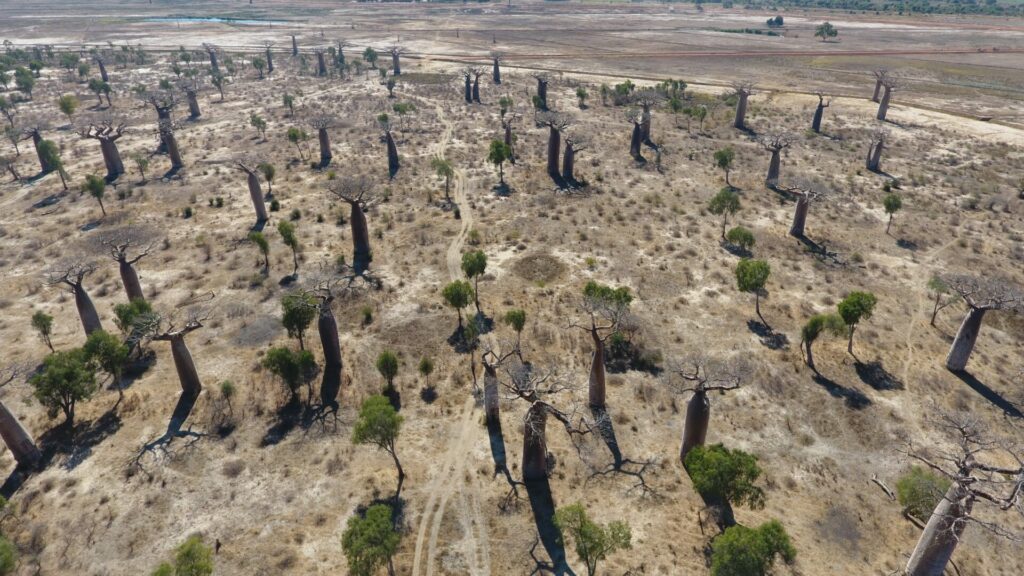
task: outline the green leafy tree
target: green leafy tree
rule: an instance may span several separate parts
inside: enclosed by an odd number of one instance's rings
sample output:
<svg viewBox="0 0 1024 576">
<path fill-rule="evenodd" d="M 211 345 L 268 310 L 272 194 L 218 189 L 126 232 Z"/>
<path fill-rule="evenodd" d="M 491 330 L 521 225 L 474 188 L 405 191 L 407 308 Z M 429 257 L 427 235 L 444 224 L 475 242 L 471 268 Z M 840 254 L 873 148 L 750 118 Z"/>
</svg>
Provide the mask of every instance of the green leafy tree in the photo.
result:
<svg viewBox="0 0 1024 576">
<path fill-rule="evenodd" d="M 371 47 L 367 47 L 363 53 L 363 58 L 365 61 L 370 63 L 372 67 L 376 69 L 377 65 L 378 53 Z"/>
<path fill-rule="evenodd" d="M 248 234 L 248 240 L 257 246 L 263 258 L 264 264 L 264 274 L 269 274 L 269 243 L 262 232 L 253 231 Z"/>
<path fill-rule="evenodd" d="M 77 70 L 79 78 L 83 79 L 89 75 L 90 67 L 88 63 L 83 62 L 78 65 Z"/>
<path fill-rule="evenodd" d="M 725 239 L 731 244 L 744 250 L 748 250 L 754 246 L 756 241 L 751 231 L 741 226 L 736 226 L 728 231 L 725 236 Z"/>
<path fill-rule="evenodd" d="M 708 207 L 709 212 L 715 215 L 722 216 L 722 223 L 721 230 L 722 238 L 726 240 L 726 227 L 729 216 L 734 214 L 741 209 L 741 203 L 738 194 L 730 187 L 724 187 L 709 200 Z"/>
<path fill-rule="evenodd" d="M 495 165 L 499 170 L 499 179 L 501 184 L 504 185 L 503 172 L 503 164 L 508 160 L 511 155 L 511 148 L 501 140 L 496 139 L 491 141 L 487 158 L 489 162 Z"/>
<path fill-rule="evenodd" d="M 451 203 L 450 192 L 450 183 L 451 179 L 454 175 L 454 171 L 449 161 L 436 157 L 431 160 L 431 166 L 437 176 L 445 179 L 445 198 L 448 203 Z"/>
<path fill-rule="evenodd" d="M 853 354 L 853 338 L 855 330 L 860 321 L 868 319 L 872 316 L 874 308 L 877 303 L 877 299 L 875 295 L 869 292 L 853 291 L 838 304 L 838 312 L 848 329 L 849 338 L 848 343 L 848 353 Z"/>
<path fill-rule="evenodd" d="M 466 277 L 474 281 L 474 286 L 475 306 L 478 314 L 481 313 L 479 298 L 479 281 L 486 271 L 487 263 L 487 258 L 485 253 L 481 250 L 476 250 L 463 254 L 461 267 Z"/>
<path fill-rule="evenodd" d="M 65 424 L 69 427 L 73 426 L 76 404 L 91 398 L 98 388 L 93 367 L 83 349 L 74 349 L 67 351 L 62 351 L 51 354 L 44 359 L 42 370 L 33 376 L 30 380 L 35 398 L 48 409 L 48 415 L 52 418 L 62 411 L 65 417 Z"/>
<path fill-rule="evenodd" d="M 847 328 L 841 316 L 837 314 L 818 314 L 811 317 L 803 327 L 801 333 L 802 341 L 801 339 L 802 349 L 806 351 L 806 362 L 809 367 L 817 372 L 814 361 L 812 347 L 813 343 L 819 338 L 821 334 L 826 332 L 837 336 L 845 333 Z"/>
<path fill-rule="evenodd" d="M 87 193 L 91 196 L 96 199 L 100 206 L 103 216 L 106 216 L 105 208 L 103 202 L 103 198 L 105 194 L 106 181 L 101 177 L 90 174 L 85 177 L 87 178 L 83 187 L 83 191 Z"/>
<path fill-rule="evenodd" d="M 110 376 L 120 395 L 122 393 L 120 382 L 127 363 L 130 350 L 119 338 L 102 330 L 97 330 L 89 335 L 83 349 L 89 362 Z"/>
<path fill-rule="evenodd" d="M 823 42 L 838 36 L 838 31 L 836 27 L 829 22 L 826 21 L 816 27 L 814 36 L 821 38 Z"/>
<path fill-rule="evenodd" d="M 713 153 L 714 157 L 715 165 L 724 171 L 725 175 L 725 181 L 727 186 L 731 187 L 729 176 L 735 157 L 735 151 L 730 145 Z"/>
<path fill-rule="evenodd" d="M 745 505 L 753 509 L 760 509 L 764 507 L 765 497 L 763 490 L 755 484 L 761 474 L 756 457 L 740 450 L 730 450 L 719 444 L 707 446 L 695 446 L 687 453 L 684 463 L 696 491 L 709 501 L 741 505 Z"/>
<path fill-rule="evenodd" d="M 257 165 L 257 169 L 261 172 L 268 184 L 268 196 L 273 196 L 272 187 L 272 181 L 276 174 L 276 168 L 271 164 L 266 162 L 262 162 Z"/>
<path fill-rule="evenodd" d="M 70 123 L 73 119 L 73 114 L 77 111 L 79 104 L 78 98 L 71 94 L 59 96 L 58 103 L 59 110 L 67 117 Z"/>
<path fill-rule="evenodd" d="M 42 161 L 51 171 L 56 170 L 61 178 L 63 189 L 67 190 L 66 174 L 60 153 L 59 148 L 56 143 L 51 140 L 42 140 L 37 147 L 38 154 Z"/>
<path fill-rule="evenodd" d="M 10 99 L 3 95 L 0 95 L 0 112 L 5 116 L 8 121 L 10 130 L 14 128 L 14 117 L 16 109 L 16 103 L 12 98 Z"/>
<path fill-rule="evenodd" d="M 555 512 L 553 520 L 562 540 L 569 538 L 573 540 L 576 553 L 586 565 L 588 576 L 594 576 L 597 572 L 597 564 L 618 550 L 631 548 L 631 531 L 629 525 L 622 521 L 614 521 L 605 526 L 600 525 L 590 519 L 581 503 L 560 508 Z"/>
<path fill-rule="evenodd" d="M 296 228 L 294 224 L 286 220 L 281 220 L 278 224 L 277 228 L 284 244 L 291 249 L 293 256 L 293 277 L 297 277 L 298 268 L 299 266 L 297 256 L 300 246 L 299 242 L 296 235 Z"/>
<path fill-rule="evenodd" d="M 300 159 L 304 161 L 305 157 L 302 149 L 300 145 L 308 141 L 309 137 L 308 133 L 301 129 L 296 127 L 290 127 L 287 131 L 287 139 L 295 146 L 299 153 Z"/>
<path fill-rule="evenodd" d="M 304 350 L 304 334 L 317 314 L 317 302 L 314 296 L 299 292 L 292 292 L 285 295 L 281 300 L 282 310 L 282 324 L 286 329 L 289 336 L 297 338 L 300 345 L 300 350 Z"/>
<path fill-rule="evenodd" d="M 17 549 L 11 541 L 0 534 L 0 576 L 6 576 L 14 573 L 17 566 Z"/>
<path fill-rule="evenodd" d="M 399 362 L 396 354 L 390 350 L 384 350 L 379 355 L 376 361 L 376 368 L 383 378 L 384 378 L 387 390 L 394 390 L 394 380 L 398 374 L 399 366 Z"/>
<path fill-rule="evenodd" d="M 352 439 L 355 444 L 373 445 L 386 452 L 392 456 L 398 475 L 398 484 L 396 495 L 400 494 L 405 475 L 397 455 L 395 446 L 403 420 L 402 416 L 398 414 L 388 399 L 382 395 L 375 395 L 366 399 L 362 404 L 358 418 L 353 427 L 353 435 Z"/>
<path fill-rule="evenodd" d="M 920 519 L 928 519 L 932 512 L 943 498 L 951 483 L 949 479 L 919 466 L 912 466 L 908 472 L 899 478 L 896 485 L 896 490 L 899 503 L 904 507 L 904 513 Z"/>
<path fill-rule="evenodd" d="M 174 567 L 174 576 L 210 576 L 213 572 L 214 567 L 213 560 L 213 549 L 205 544 L 200 536 L 195 535 L 190 537 L 177 548 Z"/>
<path fill-rule="evenodd" d="M 578 106 L 580 109 L 584 109 L 586 105 L 585 102 L 589 95 L 587 91 L 583 86 L 579 86 L 576 91 L 576 96 L 578 100 Z"/>
<path fill-rule="evenodd" d="M 792 563 L 796 556 L 796 551 L 782 525 L 775 519 L 753 529 L 740 525 L 731 526 L 712 542 L 711 576 L 765 576 L 769 574 L 776 557 L 780 557 L 787 563 Z"/>
<path fill-rule="evenodd" d="M 252 61 L 252 65 L 258 72 L 260 81 L 264 78 L 264 69 L 266 66 L 266 62 L 263 58 L 259 57 L 255 57 Z"/>
<path fill-rule="evenodd" d="M 267 124 L 266 120 L 259 115 L 255 113 L 251 113 L 249 121 L 250 125 L 256 129 L 258 133 L 265 142 L 266 139 L 266 134 Z"/>
<path fill-rule="evenodd" d="M 883 204 L 885 212 L 887 213 L 889 217 L 886 229 L 886 234 L 889 234 L 893 218 L 896 212 L 902 209 L 902 199 L 897 193 L 888 193 L 883 199 Z"/>
<path fill-rule="evenodd" d="M 289 115 L 294 116 L 294 106 L 295 100 L 294 96 L 286 92 L 283 95 L 283 105 L 289 109 Z"/>
<path fill-rule="evenodd" d="M 126 336 L 128 344 L 133 347 L 139 344 L 144 336 L 144 320 L 150 318 L 153 311 L 151 305 L 144 299 L 136 298 L 130 302 L 119 304 L 114 306 L 115 322 L 122 334 Z"/>
<path fill-rule="evenodd" d="M 525 311 L 521 309 L 513 309 L 506 312 L 502 319 L 504 323 L 512 328 L 516 333 L 515 350 L 520 352 L 521 334 L 525 326 L 527 316 Z"/>
<path fill-rule="evenodd" d="M 26 95 L 30 101 L 32 98 L 32 94 L 35 83 L 35 78 L 29 70 L 23 67 L 19 67 L 15 69 L 14 77 L 15 81 L 15 87 L 20 91 Z"/>
<path fill-rule="evenodd" d="M 743 292 L 755 293 L 755 310 L 762 323 L 767 327 L 768 325 L 761 313 L 759 304 L 762 294 L 765 293 L 765 285 L 771 271 L 768 263 L 762 260 L 744 259 L 737 263 L 735 272 L 736 276 L 738 289 Z"/>
<path fill-rule="evenodd" d="M 429 357 L 423 356 L 418 365 L 418 372 L 426 379 L 433 373 L 434 369 L 434 363 Z"/>
<path fill-rule="evenodd" d="M 342 537 L 342 548 L 345 554 L 351 576 L 375 576 L 381 567 L 387 566 L 390 573 L 394 573 L 392 558 L 397 550 L 402 535 L 395 529 L 392 519 L 392 509 L 386 504 L 376 504 L 369 507 L 363 516 L 356 515 L 350 518 Z"/>
<path fill-rule="evenodd" d="M 51 341 L 53 322 L 53 317 L 42 311 L 36 311 L 31 318 L 32 327 L 37 331 L 41 339 L 47 346 L 51 352 L 55 352 Z"/>
<path fill-rule="evenodd" d="M 224 88 L 228 82 L 226 77 L 222 73 L 215 71 L 211 69 L 209 73 L 211 82 L 218 90 L 220 97 L 220 101 L 224 101 Z"/>
<path fill-rule="evenodd" d="M 474 297 L 474 291 L 471 285 L 467 281 L 456 280 L 446 285 L 442 291 L 442 295 L 445 302 L 451 307 L 456 309 L 458 314 L 458 327 L 461 332 L 463 326 L 462 315 L 461 310 L 467 306 Z"/>
<path fill-rule="evenodd" d="M 142 178 L 143 183 L 147 182 L 146 174 L 149 164 L 149 158 L 146 154 L 139 152 L 132 154 L 131 159 L 136 165 Z"/>
<path fill-rule="evenodd" d="M 513 99 L 509 96 L 503 96 L 498 100 L 501 119 L 505 116 L 511 108 L 513 104 Z"/>
<path fill-rule="evenodd" d="M 285 347 L 277 347 L 269 349 L 263 358 L 262 366 L 280 379 L 283 384 L 287 387 L 293 399 L 297 398 L 299 388 L 303 382 L 307 382 L 314 372 L 316 367 L 314 358 L 311 352 L 305 350 L 295 351 Z"/>
<path fill-rule="evenodd" d="M 934 327 L 938 312 L 959 300 L 959 296 L 951 293 L 953 292 L 947 281 L 938 275 L 933 275 L 929 280 L 927 285 L 930 292 L 935 295 L 933 310 L 930 321 L 930 325 Z"/>
</svg>

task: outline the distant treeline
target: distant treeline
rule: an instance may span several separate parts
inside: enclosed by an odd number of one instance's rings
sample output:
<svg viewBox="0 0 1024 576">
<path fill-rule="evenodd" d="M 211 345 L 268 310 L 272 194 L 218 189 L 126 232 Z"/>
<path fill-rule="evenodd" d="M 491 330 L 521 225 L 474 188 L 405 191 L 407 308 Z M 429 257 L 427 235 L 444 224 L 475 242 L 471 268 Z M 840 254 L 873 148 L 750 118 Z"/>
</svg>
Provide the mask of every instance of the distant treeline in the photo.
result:
<svg viewBox="0 0 1024 576">
<path fill-rule="evenodd" d="M 719 3 L 726 7 L 741 6 L 748 9 L 771 10 L 781 7 L 818 8 L 853 11 L 883 12 L 903 14 L 972 14 L 1018 16 L 1024 15 L 1024 3 L 1010 2 L 995 0 L 911 0 L 907 1 L 875 0 L 751 0 L 745 2 L 734 2 L 734 0 L 695 0 L 695 4 L 710 3 Z M 688 3 L 692 0 L 665 0 L 674 3 Z"/>
</svg>

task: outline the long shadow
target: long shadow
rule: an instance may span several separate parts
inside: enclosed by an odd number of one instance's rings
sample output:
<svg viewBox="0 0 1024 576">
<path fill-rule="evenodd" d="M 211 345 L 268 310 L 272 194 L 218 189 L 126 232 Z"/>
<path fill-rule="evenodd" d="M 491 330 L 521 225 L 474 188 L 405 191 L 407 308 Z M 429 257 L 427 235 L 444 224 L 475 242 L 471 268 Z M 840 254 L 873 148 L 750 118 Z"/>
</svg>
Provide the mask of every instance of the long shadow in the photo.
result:
<svg viewBox="0 0 1024 576">
<path fill-rule="evenodd" d="M 881 363 L 877 361 L 866 363 L 857 361 L 854 365 L 856 371 L 862 382 L 875 389 L 880 391 L 901 390 L 905 388 L 904 383 L 884 368 Z"/>
<path fill-rule="evenodd" d="M 742 258 L 749 258 L 753 256 L 749 249 L 736 245 L 724 240 L 719 242 L 721 247 L 732 255 Z"/>
<path fill-rule="evenodd" d="M 546 478 L 541 480 L 529 481 L 525 483 L 539 538 L 551 562 L 544 568 L 557 576 L 576 575 L 567 564 L 564 545 L 559 532 L 553 521 L 555 508 L 549 483 Z"/>
<path fill-rule="evenodd" d="M 152 367 L 156 364 L 156 354 L 151 350 L 144 350 L 140 356 L 132 360 L 127 364 L 125 369 L 118 384 L 121 390 L 129 388 L 138 379 L 142 376 Z"/>
<path fill-rule="evenodd" d="M 39 446 L 42 456 L 37 466 L 39 470 L 44 469 L 60 455 L 68 456 L 60 466 L 66 470 L 73 470 L 90 456 L 94 447 L 119 430 L 122 424 L 120 416 L 111 409 L 95 420 L 77 423 L 72 429 L 65 425 L 60 425 L 45 432 L 39 439 Z"/>
<path fill-rule="evenodd" d="M 304 419 L 306 408 L 299 399 L 298 394 L 292 394 L 286 403 L 277 410 L 275 422 L 269 427 L 260 442 L 260 447 L 275 445 L 281 441 L 291 432 L 299 426 Z"/>
<path fill-rule="evenodd" d="M 183 167 L 174 167 L 167 171 L 162 177 L 162 179 L 167 180 L 173 179 L 180 171 Z"/>
<path fill-rule="evenodd" d="M 488 422 L 487 427 L 491 454 L 494 462 L 495 470 L 492 478 L 497 476 L 500 473 L 504 474 L 506 478 L 511 479 L 511 474 L 507 466 L 507 454 L 500 419 L 493 422 Z"/>
<path fill-rule="evenodd" d="M 966 371 L 952 371 L 956 376 L 971 388 L 994 405 L 1002 410 L 1007 415 L 1014 418 L 1024 418 L 1024 415 L 1018 406 L 1008 400 L 1003 396 L 980 381 L 972 374 Z"/>
<path fill-rule="evenodd" d="M 842 398 L 847 407 L 856 410 L 861 410 L 871 405 L 873 401 L 861 392 L 855 389 L 845 387 L 820 374 L 813 375 L 813 381 L 824 388 L 832 397 Z"/>
<path fill-rule="evenodd" d="M 250 229 L 250 231 L 255 232 L 262 232 L 267 224 L 267 220 L 257 220 L 254 225 Z"/>
<path fill-rule="evenodd" d="M 896 243 L 898 247 L 911 251 L 916 251 L 920 248 L 917 243 L 911 240 L 904 239 L 900 238 L 902 239 L 898 239 Z"/>
<path fill-rule="evenodd" d="M 63 197 L 67 195 L 67 192 L 63 191 L 59 193 L 52 194 L 33 204 L 32 207 L 34 209 L 39 209 L 48 207 L 53 205 L 59 202 Z"/>
<path fill-rule="evenodd" d="M 840 261 L 838 252 L 830 252 L 824 244 L 817 243 L 809 238 L 805 235 L 801 235 L 796 238 L 804 244 L 807 250 L 823 260 L 828 260 L 835 264 L 839 265 L 844 264 Z"/>
<path fill-rule="evenodd" d="M 759 337 L 761 344 L 772 350 L 779 350 L 788 348 L 789 344 L 788 337 L 783 333 L 777 332 L 762 322 L 754 320 L 748 320 L 747 325 L 749 330 Z"/>
<path fill-rule="evenodd" d="M 613 468 L 617 470 L 621 468 L 623 463 L 623 457 L 615 435 L 614 426 L 609 413 L 605 407 L 591 407 L 590 409 L 593 416 L 595 426 L 602 440 L 607 446 L 613 457 Z"/>
</svg>

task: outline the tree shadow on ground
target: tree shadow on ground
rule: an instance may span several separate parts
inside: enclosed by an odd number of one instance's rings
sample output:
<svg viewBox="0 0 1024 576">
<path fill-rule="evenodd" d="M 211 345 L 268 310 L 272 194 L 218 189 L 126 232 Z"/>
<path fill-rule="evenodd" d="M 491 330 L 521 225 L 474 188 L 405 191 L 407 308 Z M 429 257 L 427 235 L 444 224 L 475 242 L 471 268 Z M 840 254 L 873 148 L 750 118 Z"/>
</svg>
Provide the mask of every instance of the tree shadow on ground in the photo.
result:
<svg viewBox="0 0 1024 576">
<path fill-rule="evenodd" d="M 747 321 L 747 326 L 749 330 L 759 337 L 762 345 L 772 350 L 781 350 L 789 347 L 789 342 L 788 337 L 784 334 L 776 331 L 762 322 L 752 319 Z"/>
<path fill-rule="evenodd" d="M 1024 415 L 1018 406 L 1008 400 L 999 393 L 983 383 L 976 377 L 972 374 L 966 371 L 953 371 L 953 374 L 975 391 L 991 403 L 1003 411 L 1008 416 L 1015 418 L 1024 418 Z"/>
<path fill-rule="evenodd" d="M 67 195 L 67 192 L 61 192 L 56 194 L 52 194 L 40 200 L 32 205 L 32 209 L 39 209 L 48 207 L 57 204 L 63 197 Z"/>
<path fill-rule="evenodd" d="M 122 391 L 131 387 L 134 382 L 140 378 L 152 367 L 156 364 L 156 354 L 151 350 L 143 350 L 141 351 L 139 356 L 131 360 L 126 366 L 120 381 L 116 386 L 113 382 L 111 388 L 116 390 L 119 387 Z"/>
<path fill-rule="evenodd" d="M 718 242 L 722 248 L 732 255 L 742 258 L 748 258 L 752 257 L 752 252 L 748 249 L 724 240 Z"/>
<path fill-rule="evenodd" d="M 648 484 L 646 474 L 649 468 L 657 464 L 656 460 L 639 461 L 624 457 L 617 440 L 612 419 L 606 408 L 602 407 L 589 407 L 594 418 L 594 428 L 611 453 L 613 459 L 611 463 L 600 469 L 595 469 L 586 480 L 589 481 L 594 478 L 617 474 L 632 477 L 636 482 L 627 490 L 627 494 L 637 490 L 644 496 L 654 492 L 653 488 Z"/>
<path fill-rule="evenodd" d="M 827 261 L 835 265 L 842 265 L 845 263 L 839 259 L 839 252 L 829 251 L 824 243 L 820 244 L 812 240 L 805 235 L 801 235 L 796 238 L 805 246 L 806 250 L 816 257 L 823 261 Z"/>
<path fill-rule="evenodd" d="M 183 391 L 176 404 L 171 416 L 165 433 L 159 437 L 143 445 L 132 462 L 142 468 L 142 459 L 148 454 L 156 456 L 171 457 L 175 456 L 170 447 L 175 438 L 188 438 L 182 449 L 188 449 L 206 435 L 204 433 L 196 432 L 189 429 L 183 430 L 184 423 L 189 418 L 199 396 L 199 392 L 189 393 Z"/>
<path fill-rule="evenodd" d="M 845 387 L 818 373 L 813 376 L 813 381 L 824 388 L 828 393 L 834 397 L 843 399 L 846 406 L 855 410 L 861 410 L 871 405 L 872 401 L 863 393 L 855 389 Z"/>
<path fill-rule="evenodd" d="M 875 389 L 880 391 L 901 390 L 905 388 L 904 383 L 897 378 L 885 369 L 880 362 L 876 361 L 865 363 L 857 361 L 854 364 L 855 369 L 862 382 Z"/>
<path fill-rule="evenodd" d="M 920 248 L 917 243 L 910 240 L 904 239 L 902 238 L 897 240 L 896 245 L 901 248 L 912 251 L 916 251 Z"/>
<path fill-rule="evenodd" d="M 94 447 L 119 430 L 122 424 L 121 418 L 112 408 L 95 420 L 80 422 L 70 429 L 67 425 L 62 424 L 48 430 L 39 437 L 39 448 L 42 456 L 37 466 L 37 470 L 43 470 L 56 459 L 61 456 L 67 456 L 59 466 L 68 471 L 73 470 L 90 456 Z"/>
<path fill-rule="evenodd" d="M 433 385 L 426 385 L 421 388 L 419 395 L 422 401 L 427 404 L 431 404 L 436 401 L 439 396 L 436 389 Z"/>
<path fill-rule="evenodd" d="M 528 494 L 539 539 L 551 562 L 544 562 L 536 558 L 531 549 L 531 555 L 537 564 L 532 573 L 550 572 L 556 576 L 576 575 L 567 564 L 564 544 L 559 531 L 554 523 L 555 506 L 548 480 L 545 478 L 540 480 L 528 481 L 524 483 Z"/>
<path fill-rule="evenodd" d="M 508 197 L 511 195 L 512 191 L 511 187 L 506 183 L 500 183 L 491 188 L 493 193 L 499 197 Z"/>
</svg>

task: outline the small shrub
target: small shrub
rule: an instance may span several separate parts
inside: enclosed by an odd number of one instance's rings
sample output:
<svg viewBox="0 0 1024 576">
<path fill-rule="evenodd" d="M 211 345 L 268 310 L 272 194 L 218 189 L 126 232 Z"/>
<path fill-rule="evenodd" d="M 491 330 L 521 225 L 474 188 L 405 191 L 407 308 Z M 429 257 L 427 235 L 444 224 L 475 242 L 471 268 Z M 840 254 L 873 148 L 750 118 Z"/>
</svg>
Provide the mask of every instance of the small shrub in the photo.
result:
<svg viewBox="0 0 1024 576">
<path fill-rule="evenodd" d="M 279 211 L 280 209 L 280 203 L 276 198 L 271 201 L 270 210 L 270 211 L 275 212 Z"/>
<path fill-rule="evenodd" d="M 951 484 L 950 480 L 934 473 L 919 466 L 914 466 L 899 479 L 896 485 L 899 503 L 904 507 L 904 512 L 921 519 L 927 519 L 941 500 Z"/>
</svg>

